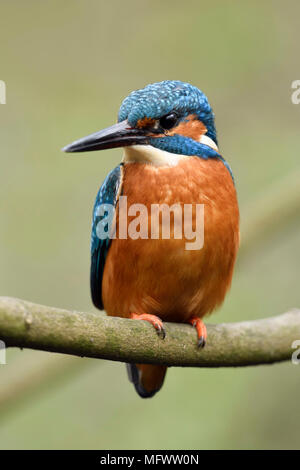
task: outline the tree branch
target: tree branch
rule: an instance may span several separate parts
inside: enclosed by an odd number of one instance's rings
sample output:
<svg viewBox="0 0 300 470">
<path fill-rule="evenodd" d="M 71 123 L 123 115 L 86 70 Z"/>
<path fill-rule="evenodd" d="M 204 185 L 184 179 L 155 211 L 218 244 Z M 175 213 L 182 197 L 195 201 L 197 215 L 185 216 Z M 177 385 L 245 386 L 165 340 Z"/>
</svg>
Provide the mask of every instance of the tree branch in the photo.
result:
<svg viewBox="0 0 300 470">
<path fill-rule="evenodd" d="M 294 310 L 276 317 L 248 322 L 208 325 L 208 344 L 202 351 L 196 347 L 196 331 L 189 325 L 165 323 L 167 335 L 165 341 L 158 337 L 151 325 L 141 321 L 114 318 L 98 313 L 83 313 L 39 305 L 13 298 L 0 297 L 0 339 L 9 347 L 20 347 L 124 362 L 162 364 L 170 366 L 197 366 L 202 367 L 241 366 L 272 363 L 291 359 L 292 350 L 292 342 L 300 338 L 300 310 Z"/>
</svg>

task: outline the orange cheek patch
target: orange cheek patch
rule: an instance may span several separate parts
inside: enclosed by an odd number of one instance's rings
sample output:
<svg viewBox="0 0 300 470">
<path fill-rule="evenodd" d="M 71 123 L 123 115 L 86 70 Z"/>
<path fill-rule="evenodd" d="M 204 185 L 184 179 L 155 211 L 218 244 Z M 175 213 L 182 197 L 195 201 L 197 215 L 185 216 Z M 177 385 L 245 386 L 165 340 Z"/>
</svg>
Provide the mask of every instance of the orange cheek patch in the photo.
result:
<svg viewBox="0 0 300 470">
<path fill-rule="evenodd" d="M 202 122 L 197 119 L 195 115 L 188 115 L 179 125 L 168 132 L 168 136 L 169 135 L 179 134 L 191 138 L 198 141 L 202 135 L 206 133 L 207 130 L 205 126 Z"/>
<path fill-rule="evenodd" d="M 145 118 L 138 120 L 137 125 L 138 128 L 145 128 L 153 126 L 155 124 L 155 120 L 150 118 L 145 117 Z"/>
</svg>

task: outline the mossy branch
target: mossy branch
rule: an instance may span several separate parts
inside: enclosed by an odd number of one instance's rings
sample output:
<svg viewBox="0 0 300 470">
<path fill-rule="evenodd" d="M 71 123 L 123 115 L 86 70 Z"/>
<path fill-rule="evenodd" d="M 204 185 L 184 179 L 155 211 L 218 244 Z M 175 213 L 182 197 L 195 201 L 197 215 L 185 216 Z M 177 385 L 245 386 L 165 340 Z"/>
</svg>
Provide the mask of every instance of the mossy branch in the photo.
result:
<svg viewBox="0 0 300 470">
<path fill-rule="evenodd" d="M 293 341 L 300 338 L 300 310 L 294 310 L 276 317 L 248 322 L 208 325 L 208 342 L 205 348 L 199 350 L 196 345 L 196 332 L 190 325 L 165 323 L 167 336 L 164 341 L 158 336 L 151 325 L 143 321 L 109 317 L 100 313 L 85 313 L 44 306 L 13 298 L 0 297 L 0 339 L 9 347 L 29 348 L 88 357 L 135 363 L 164 364 L 170 366 L 191 366 L 200 367 L 241 366 L 272 363 L 290 359 L 293 351 L 292 346 Z"/>
</svg>

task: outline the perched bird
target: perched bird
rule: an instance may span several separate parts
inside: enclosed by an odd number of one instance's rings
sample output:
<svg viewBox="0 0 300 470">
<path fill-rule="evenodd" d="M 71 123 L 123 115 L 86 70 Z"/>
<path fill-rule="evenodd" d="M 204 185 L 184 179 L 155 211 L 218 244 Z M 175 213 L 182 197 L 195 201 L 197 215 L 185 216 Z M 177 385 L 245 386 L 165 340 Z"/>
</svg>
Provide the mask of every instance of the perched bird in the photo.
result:
<svg viewBox="0 0 300 470">
<path fill-rule="evenodd" d="M 239 212 L 233 176 L 228 164 L 219 152 L 213 111 L 204 93 L 194 86 L 180 81 L 162 81 L 133 92 L 122 102 L 118 116 L 118 123 L 108 128 L 76 141 L 63 149 L 67 152 L 83 152 L 120 147 L 124 148 L 122 163 L 108 174 L 97 195 L 94 207 L 91 246 L 91 292 L 94 305 L 100 309 L 105 309 L 108 315 L 149 321 L 164 337 L 163 321 L 191 323 L 197 329 L 198 345 L 204 347 L 206 340 L 206 329 L 202 320 L 203 316 L 210 313 L 223 302 L 226 293 L 230 286 L 239 242 Z M 170 237 L 162 237 L 163 220 L 160 214 L 154 237 L 149 225 L 154 218 L 151 207 L 159 205 L 174 205 L 183 209 L 188 205 L 204 205 L 204 243 L 197 249 L 187 249 L 188 237 L 184 235 L 180 238 L 176 235 L 175 216 L 170 223 Z M 153 396 L 162 386 L 167 367 L 159 365 L 127 364 L 128 374 L 138 394 L 144 398 Z M 147 230 L 131 237 L 121 232 L 121 224 L 128 226 L 134 214 L 121 210 L 121 197 L 126 197 L 127 209 L 136 203 L 148 209 L 140 212 L 139 225 L 146 223 Z M 106 238 L 99 235 L 109 206 L 114 207 Z M 191 215 L 193 230 L 197 225 L 196 214 L 194 210 Z"/>
</svg>

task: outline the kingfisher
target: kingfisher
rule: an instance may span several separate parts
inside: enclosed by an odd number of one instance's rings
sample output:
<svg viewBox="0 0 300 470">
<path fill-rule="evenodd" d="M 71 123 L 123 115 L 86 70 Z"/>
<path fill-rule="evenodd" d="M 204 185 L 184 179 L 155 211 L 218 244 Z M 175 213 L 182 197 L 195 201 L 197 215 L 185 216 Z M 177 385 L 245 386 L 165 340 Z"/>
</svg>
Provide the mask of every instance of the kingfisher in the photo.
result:
<svg viewBox="0 0 300 470">
<path fill-rule="evenodd" d="M 165 333 L 163 321 L 189 323 L 196 329 L 198 347 L 204 347 L 207 339 L 206 328 L 202 319 L 222 303 L 230 286 L 239 243 L 239 211 L 234 180 L 230 166 L 219 152 L 214 114 L 206 96 L 201 90 L 191 84 L 176 80 L 165 80 L 132 92 L 122 102 L 116 124 L 74 142 L 64 148 L 64 152 L 84 152 L 123 147 L 123 157 L 121 163 L 108 174 L 98 192 L 93 210 L 91 245 L 91 270 L 90 281 L 92 301 L 98 309 L 105 310 L 108 315 L 150 322 L 164 340 Z M 152 236 L 149 224 L 153 218 L 151 207 L 159 205 L 170 207 L 175 204 L 180 207 L 199 205 L 204 208 L 203 241 L 199 249 L 187 249 L 187 236 L 177 237 L 175 231 L 175 214 L 170 223 L 170 237 L 162 237 L 163 224 L 162 215 L 157 219 L 156 236 Z M 163 365 L 139 364 L 127 364 L 128 375 L 138 394 L 143 398 L 151 397 L 162 388 L 167 368 Z M 127 208 L 137 204 L 149 210 L 140 212 L 139 225 L 146 224 L 147 229 L 131 237 L 121 232 L 121 223 L 133 221 L 132 214 L 121 209 L 121 200 L 126 196 Z M 107 225 L 107 237 L 100 236 L 101 228 L 106 219 L 110 221 Z M 197 227 L 195 210 L 191 214 L 193 227 Z M 107 218 L 108 208 L 112 207 L 111 217 Z"/>
</svg>

